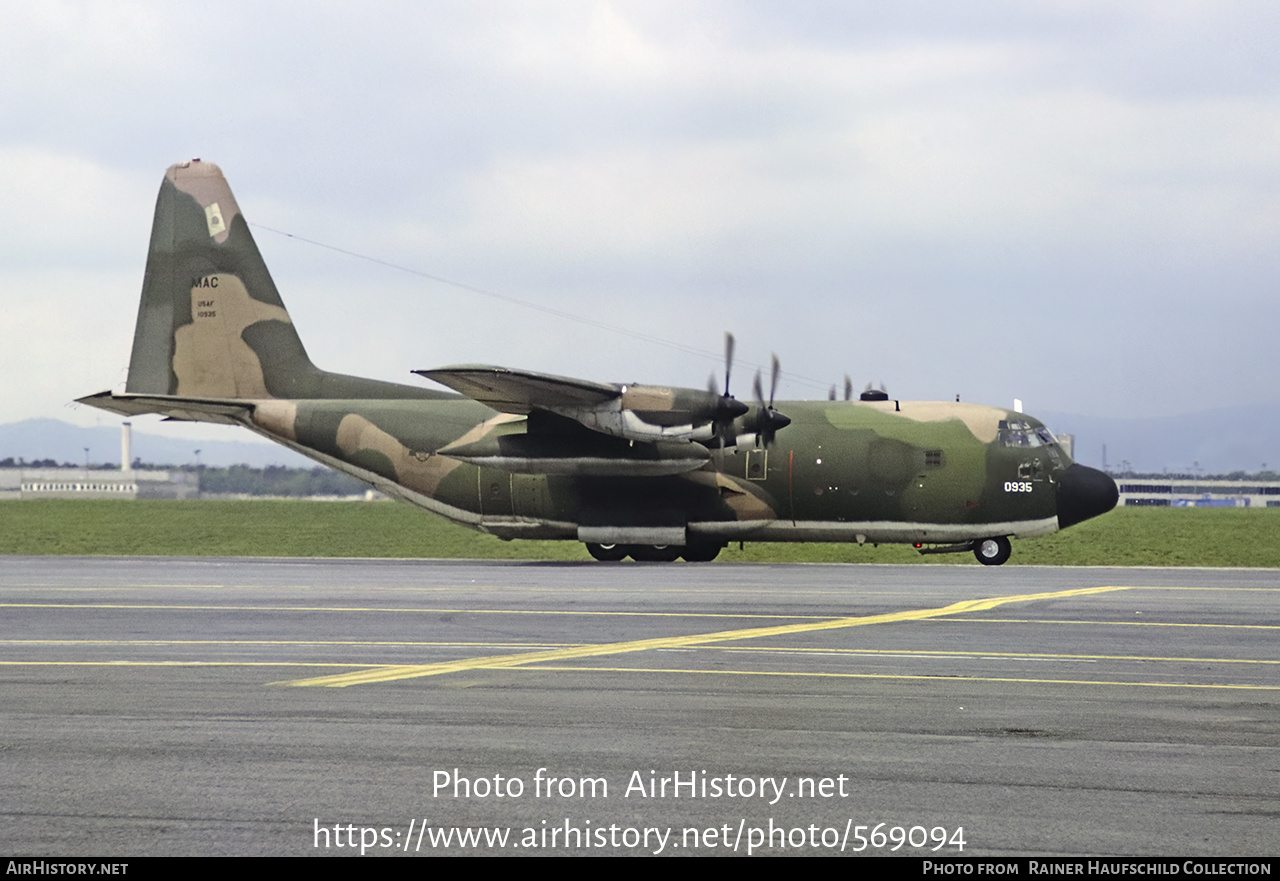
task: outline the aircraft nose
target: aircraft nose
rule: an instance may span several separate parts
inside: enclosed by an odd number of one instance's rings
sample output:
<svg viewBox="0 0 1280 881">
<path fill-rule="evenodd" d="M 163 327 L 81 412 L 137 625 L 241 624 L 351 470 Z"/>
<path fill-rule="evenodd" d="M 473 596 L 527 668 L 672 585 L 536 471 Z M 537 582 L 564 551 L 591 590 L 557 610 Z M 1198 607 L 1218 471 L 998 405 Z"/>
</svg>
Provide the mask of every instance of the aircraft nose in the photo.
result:
<svg viewBox="0 0 1280 881">
<path fill-rule="evenodd" d="M 1105 472 L 1074 463 L 1058 476 L 1057 505 L 1059 528 L 1065 528 L 1110 511 L 1117 505 L 1119 493 L 1115 483 Z"/>
</svg>

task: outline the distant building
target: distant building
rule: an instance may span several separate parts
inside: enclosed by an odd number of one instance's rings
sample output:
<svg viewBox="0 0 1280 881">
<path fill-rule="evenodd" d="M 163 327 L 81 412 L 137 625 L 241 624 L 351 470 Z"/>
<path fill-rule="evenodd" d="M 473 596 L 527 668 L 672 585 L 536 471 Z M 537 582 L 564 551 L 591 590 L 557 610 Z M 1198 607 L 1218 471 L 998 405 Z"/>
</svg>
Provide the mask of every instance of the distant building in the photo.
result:
<svg viewBox="0 0 1280 881">
<path fill-rule="evenodd" d="M 124 470 L 114 469 L 54 468 L 15 467 L 0 469 L 0 500 L 14 499 L 64 498 L 184 499 L 197 497 L 199 493 L 198 475 L 194 472 L 134 469 Z"/>
<path fill-rule="evenodd" d="M 1280 507 L 1280 481 L 1247 480 L 1224 480 L 1189 478 L 1116 478 L 1120 494 L 1120 505 L 1129 506 L 1180 507 Z"/>
</svg>

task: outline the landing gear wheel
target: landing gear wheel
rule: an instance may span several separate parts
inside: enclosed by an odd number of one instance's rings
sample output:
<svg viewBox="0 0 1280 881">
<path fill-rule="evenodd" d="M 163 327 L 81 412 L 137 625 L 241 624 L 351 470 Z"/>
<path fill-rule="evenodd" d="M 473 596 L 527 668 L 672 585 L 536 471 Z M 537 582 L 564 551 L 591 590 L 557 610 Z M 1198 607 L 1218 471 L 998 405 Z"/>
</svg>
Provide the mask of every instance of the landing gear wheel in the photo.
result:
<svg viewBox="0 0 1280 881">
<path fill-rule="evenodd" d="M 682 548 L 678 546 L 662 546 L 632 545 L 626 548 L 633 560 L 644 562 L 671 562 L 677 559 L 680 555 Z"/>
<path fill-rule="evenodd" d="M 627 550 L 626 546 L 614 544 L 610 545 L 594 543 L 585 543 L 586 550 L 595 559 L 599 561 L 614 562 L 623 560 L 627 554 Z"/>
<path fill-rule="evenodd" d="M 984 565 L 993 566 L 1003 565 L 1010 557 L 1012 549 L 1008 538 L 1003 536 L 979 540 L 974 543 L 974 554 L 978 561 Z"/>
<path fill-rule="evenodd" d="M 680 554 L 686 562 L 711 562 L 717 557 L 724 544 L 711 542 L 691 543 L 685 546 Z"/>
</svg>

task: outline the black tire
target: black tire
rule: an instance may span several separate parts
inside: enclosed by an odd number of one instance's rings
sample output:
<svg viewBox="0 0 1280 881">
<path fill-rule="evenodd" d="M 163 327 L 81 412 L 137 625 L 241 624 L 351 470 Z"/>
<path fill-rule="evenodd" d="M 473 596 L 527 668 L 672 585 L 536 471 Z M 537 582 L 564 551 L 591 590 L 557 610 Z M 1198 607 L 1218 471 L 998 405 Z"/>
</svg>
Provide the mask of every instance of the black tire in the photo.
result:
<svg viewBox="0 0 1280 881">
<path fill-rule="evenodd" d="M 593 543 L 584 543 L 589 554 L 598 561 L 611 562 L 622 561 L 627 555 L 628 551 L 626 546 L 614 544 L 608 545 Z"/>
<path fill-rule="evenodd" d="M 993 566 L 1003 565 L 1010 557 L 1012 549 L 1008 537 L 1003 536 L 977 540 L 973 546 L 974 554 L 978 561 L 984 565 Z"/>
<path fill-rule="evenodd" d="M 632 559 L 641 562 L 671 562 L 679 558 L 682 548 L 679 546 L 663 546 L 633 545 L 628 547 L 628 552 Z"/>
<path fill-rule="evenodd" d="M 704 542 L 686 544 L 681 553 L 682 558 L 688 562 L 711 562 L 716 558 L 724 546 L 724 543 Z"/>
</svg>

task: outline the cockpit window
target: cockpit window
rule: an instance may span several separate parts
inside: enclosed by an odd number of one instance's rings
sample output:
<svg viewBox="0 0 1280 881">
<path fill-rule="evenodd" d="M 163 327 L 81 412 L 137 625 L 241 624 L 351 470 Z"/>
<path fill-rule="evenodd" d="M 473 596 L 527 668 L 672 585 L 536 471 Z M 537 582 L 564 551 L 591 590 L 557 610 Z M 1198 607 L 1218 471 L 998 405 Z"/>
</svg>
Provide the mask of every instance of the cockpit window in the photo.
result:
<svg viewBox="0 0 1280 881">
<path fill-rule="evenodd" d="M 1010 420 L 1001 420 L 998 425 L 998 436 L 1002 446 L 1007 447 L 1035 448 L 1056 443 L 1052 433 L 1042 426 L 1034 426 L 1026 422 Z"/>
</svg>

